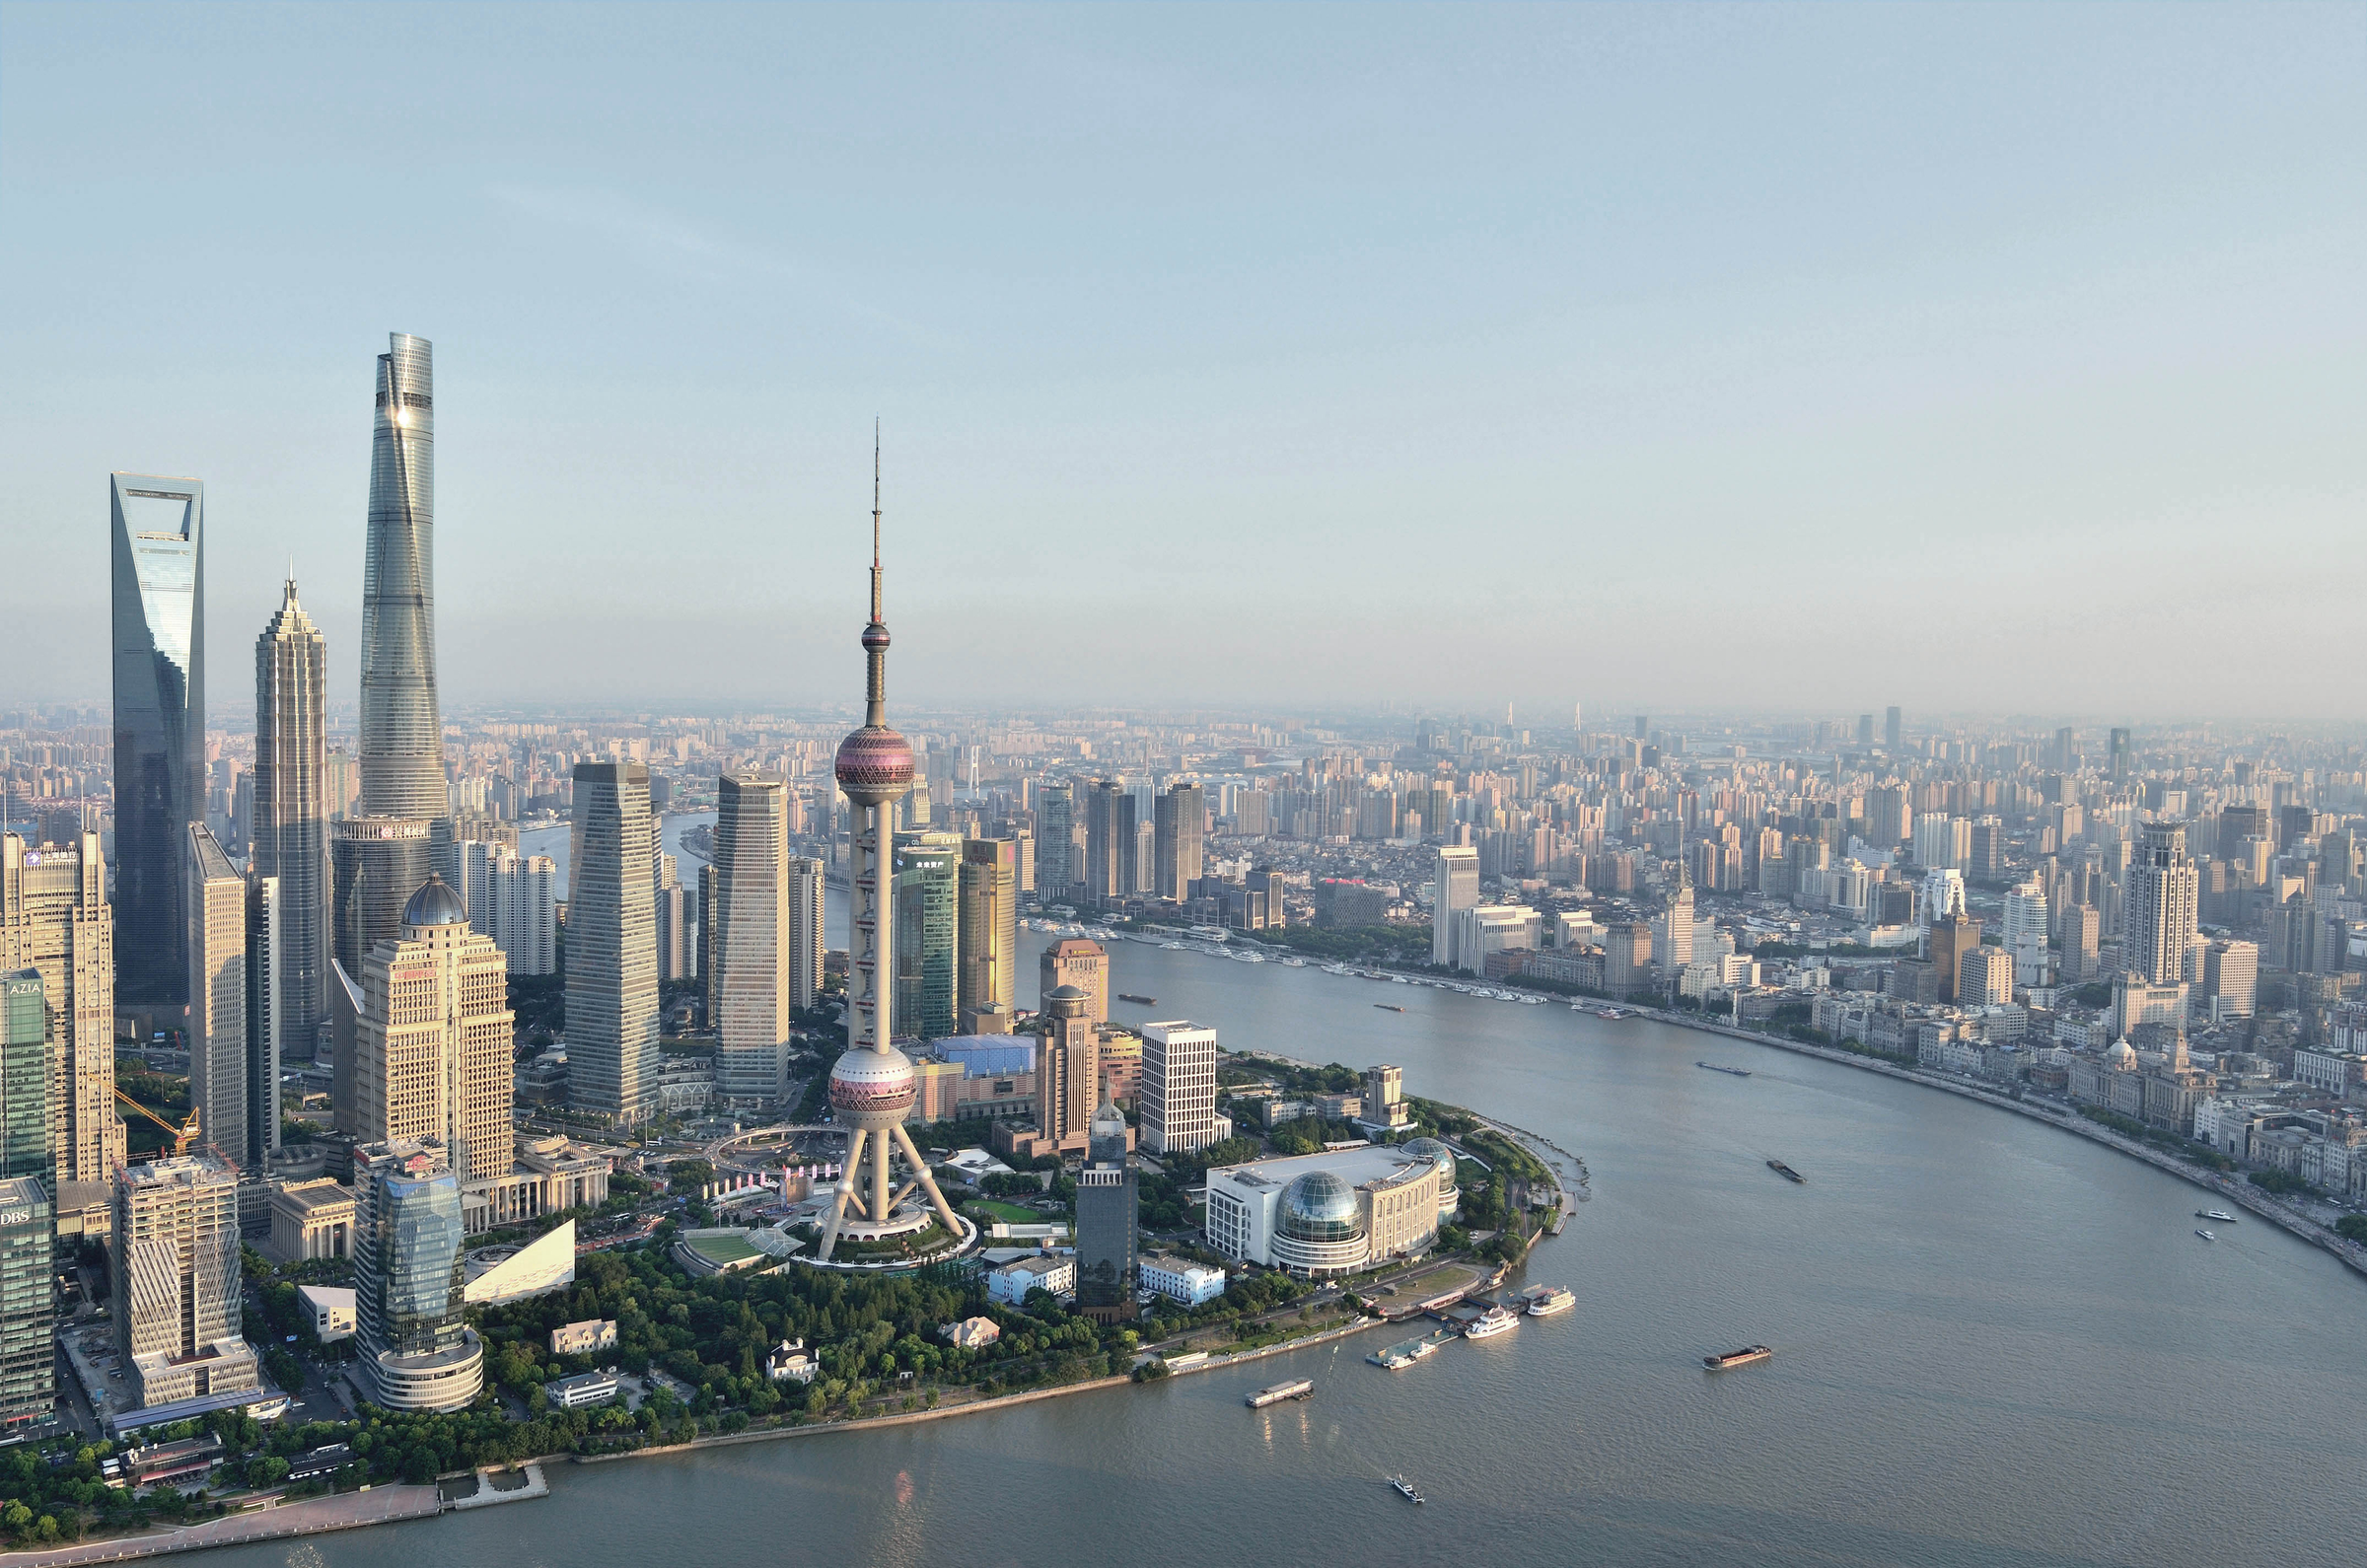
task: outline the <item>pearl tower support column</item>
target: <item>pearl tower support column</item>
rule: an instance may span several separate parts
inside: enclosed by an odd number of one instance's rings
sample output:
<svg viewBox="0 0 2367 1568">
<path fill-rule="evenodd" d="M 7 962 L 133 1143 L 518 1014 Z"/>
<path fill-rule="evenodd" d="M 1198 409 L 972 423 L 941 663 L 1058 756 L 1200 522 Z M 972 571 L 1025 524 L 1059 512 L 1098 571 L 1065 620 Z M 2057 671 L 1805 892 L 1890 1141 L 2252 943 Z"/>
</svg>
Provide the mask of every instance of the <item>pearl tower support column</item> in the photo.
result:
<svg viewBox="0 0 2367 1568">
<path fill-rule="evenodd" d="M 866 723 L 843 740 L 835 758 L 836 781 L 854 809 L 848 1001 L 848 1047 L 831 1070 L 829 1096 L 837 1120 L 851 1129 L 848 1153 L 818 1255 L 827 1261 L 849 1218 L 882 1227 L 912 1185 L 892 1186 L 894 1152 L 900 1151 L 943 1225 L 958 1238 L 963 1229 L 902 1126 L 917 1097 L 913 1066 L 893 1043 L 893 917 L 885 895 L 892 860 L 894 807 L 911 788 L 915 770 L 912 748 L 885 718 L 885 657 L 891 638 L 883 620 L 878 451 L 875 437 L 874 558 L 871 569 L 871 618 L 860 636 L 868 667 Z"/>
</svg>

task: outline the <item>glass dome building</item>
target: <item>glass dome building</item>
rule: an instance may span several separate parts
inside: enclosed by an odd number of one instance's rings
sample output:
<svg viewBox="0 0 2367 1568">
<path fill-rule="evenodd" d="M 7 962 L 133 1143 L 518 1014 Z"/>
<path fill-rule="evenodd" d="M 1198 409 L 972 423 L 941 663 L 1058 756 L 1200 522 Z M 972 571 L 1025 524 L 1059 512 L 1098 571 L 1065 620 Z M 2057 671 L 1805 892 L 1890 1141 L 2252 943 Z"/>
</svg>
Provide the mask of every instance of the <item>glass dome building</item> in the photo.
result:
<svg viewBox="0 0 2367 1568">
<path fill-rule="evenodd" d="M 1457 1158 L 1453 1151 L 1441 1141 L 1427 1137 L 1417 1137 L 1401 1146 L 1400 1153 L 1409 1160 L 1428 1160 L 1436 1167 L 1438 1174 L 1438 1216 L 1442 1222 L 1453 1217 L 1459 1206 L 1459 1178 Z"/>
<path fill-rule="evenodd" d="M 1365 1263 L 1369 1254 L 1368 1236 L 1357 1194 L 1339 1175 L 1319 1169 L 1296 1177 L 1284 1189 L 1277 1203 L 1272 1248 L 1277 1261 L 1293 1271 L 1317 1274 L 1354 1271 Z"/>
</svg>

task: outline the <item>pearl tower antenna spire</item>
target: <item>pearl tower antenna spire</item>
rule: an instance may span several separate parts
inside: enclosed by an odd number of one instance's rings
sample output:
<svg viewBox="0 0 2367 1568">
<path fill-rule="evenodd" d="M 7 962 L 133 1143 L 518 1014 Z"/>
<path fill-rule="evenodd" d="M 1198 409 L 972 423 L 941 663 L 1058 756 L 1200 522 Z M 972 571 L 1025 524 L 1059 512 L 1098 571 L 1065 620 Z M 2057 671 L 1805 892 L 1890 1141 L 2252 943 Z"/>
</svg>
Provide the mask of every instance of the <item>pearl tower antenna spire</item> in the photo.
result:
<svg viewBox="0 0 2367 1568">
<path fill-rule="evenodd" d="M 866 1244 L 895 1243 L 928 1229 L 932 1214 L 958 1242 L 974 1233 L 949 1207 L 902 1125 L 918 1096 L 912 1063 L 894 1045 L 894 924 L 886 896 L 892 859 L 895 806 L 909 791 L 916 771 L 912 748 L 885 719 L 885 658 L 891 639 L 883 620 L 879 437 L 875 421 L 874 551 L 870 577 L 871 615 L 859 638 L 866 655 L 866 722 L 843 741 L 835 756 L 835 779 L 855 812 L 851 847 L 851 927 L 847 1000 L 848 1047 L 830 1072 L 830 1100 L 838 1124 L 850 1128 L 850 1145 L 817 1258 L 827 1263 L 842 1237 Z M 894 1156 L 899 1151 L 913 1174 L 900 1187 L 892 1187 Z M 903 1205 L 917 1186 L 926 1195 L 927 1207 Z"/>
</svg>

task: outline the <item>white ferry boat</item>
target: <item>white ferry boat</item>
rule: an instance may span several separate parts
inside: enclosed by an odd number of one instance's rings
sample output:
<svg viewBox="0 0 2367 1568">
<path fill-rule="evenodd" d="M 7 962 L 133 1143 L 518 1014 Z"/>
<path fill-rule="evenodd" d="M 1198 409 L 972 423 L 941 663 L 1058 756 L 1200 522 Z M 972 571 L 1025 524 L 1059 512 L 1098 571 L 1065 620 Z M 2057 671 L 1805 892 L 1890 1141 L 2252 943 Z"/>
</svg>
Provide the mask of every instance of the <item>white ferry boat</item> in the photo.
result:
<svg viewBox="0 0 2367 1568">
<path fill-rule="evenodd" d="M 1463 1335 L 1468 1339 L 1485 1339 L 1510 1330 L 1519 1326 L 1520 1316 L 1500 1305 L 1492 1305 L 1467 1326 Z"/>
<path fill-rule="evenodd" d="M 1541 1318 L 1553 1316 L 1573 1310 L 1575 1303 L 1574 1293 L 1565 1288 L 1540 1285 L 1522 1293 L 1527 1316 Z"/>
</svg>

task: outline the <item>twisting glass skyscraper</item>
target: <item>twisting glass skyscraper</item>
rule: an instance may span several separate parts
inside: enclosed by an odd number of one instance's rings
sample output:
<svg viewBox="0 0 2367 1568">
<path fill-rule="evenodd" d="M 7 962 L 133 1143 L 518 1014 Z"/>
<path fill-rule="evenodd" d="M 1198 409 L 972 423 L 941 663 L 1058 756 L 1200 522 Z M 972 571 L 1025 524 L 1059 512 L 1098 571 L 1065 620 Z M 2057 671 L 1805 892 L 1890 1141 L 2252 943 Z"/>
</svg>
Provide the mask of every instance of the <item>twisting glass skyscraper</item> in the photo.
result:
<svg viewBox="0 0 2367 1568">
<path fill-rule="evenodd" d="M 379 357 L 366 557 L 360 697 L 360 815 L 432 820 L 448 816 L 433 633 L 433 412 L 431 344 L 422 338 L 394 332 L 389 353 Z"/>
<path fill-rule="evenodd" d="M 328 895 L 326 886 L 325 642 L 299 604 L 293 578 L 286 582 L 283 606 L 266 625 L 256 645 L 256 743 L 251 836 L 251 868 L 255 875 L 278 881 L 280 925 L 277 1046 L 282 1060 L 310 1060 L 325 1004 Z"/>
<path fill-rule="evenodd" d="M 112 692 L 116 819 L 117 998 L 126 1003 L 177 1010 L 188 1000 L 183 871 L 188 826 L 204 819 L 203 599 L 203 483 L 193 479 L 116 473 L 111 476 L 112 593 Z"/>
</svg>

